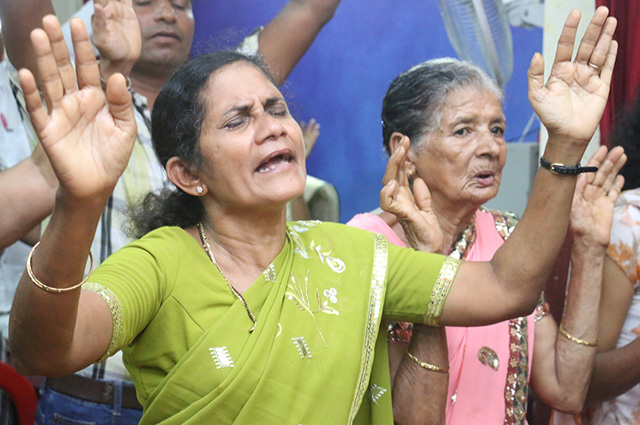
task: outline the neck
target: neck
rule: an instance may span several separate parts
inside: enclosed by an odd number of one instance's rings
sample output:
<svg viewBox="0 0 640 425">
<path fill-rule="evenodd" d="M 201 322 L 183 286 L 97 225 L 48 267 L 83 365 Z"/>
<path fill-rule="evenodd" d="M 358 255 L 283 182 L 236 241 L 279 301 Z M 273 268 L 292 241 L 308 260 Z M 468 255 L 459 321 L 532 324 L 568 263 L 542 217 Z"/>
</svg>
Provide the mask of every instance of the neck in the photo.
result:
<svg viewBox="0 0 640 425">
<path fill-rule="evenodd" d="M 166 83 L 171 75 L 171 73 L 164 72 L 160 68 L 156 73 L 150 72 L 141 72 L 134 67 L 130 74 L 131 83 L 134 91 L 146 97 L 149 110 L 152 111 L 156 99 L 160 91 Z"/>
<path fill-rule="evenodd" d="M 470 224 L 476 212 L 478 207 L 469 210 L 469 209 L 442 208 L 437 204 L 432 202 L 433 209 L 437 217 L 443 233 L 443 240 L 444 254 L 446 255 L 450 254 L 453 249 L 453 245 Z"/>
<path fill-rule="evenodd" d="M 204 223 L 205 231 L 210 243 L 212 251 L 218 265 L 232 285 L 241 293 L 247 289 L 269 265 L 281 251 L 284 245 L 286 237 L 286 213 L 283 208 L 281 212 L 236 215 L 209 213 L 209 219 Z M 195 228 L 187 230 L 200 242 L 200 238 Z"/>
<path fill-rule="evenodd" d="M 449 255 L 453 249 L 453 245 L 457 240 L 462 232 L 468 227 L 478 207 L 468 208 L 464 209 L 445 203 L 438 203 L 432 197 L 432 207 L 443 233 L 443 255 Z M 407 246 L 410 246 L 402 227 L 395 215 L 381 210 L 376 210 L 375 214 L 380 216 L 394 231 Z M 442 207 L 443 204 L 448 205 L 448 207 Z"/>
</svg>

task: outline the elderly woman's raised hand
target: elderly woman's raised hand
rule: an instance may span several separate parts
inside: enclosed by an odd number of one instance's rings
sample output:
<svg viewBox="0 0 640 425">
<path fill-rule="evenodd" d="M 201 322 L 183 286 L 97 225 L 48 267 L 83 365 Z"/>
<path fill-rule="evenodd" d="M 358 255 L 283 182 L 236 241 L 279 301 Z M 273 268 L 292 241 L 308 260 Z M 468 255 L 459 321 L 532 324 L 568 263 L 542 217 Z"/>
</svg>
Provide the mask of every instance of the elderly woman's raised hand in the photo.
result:
<svg viewBox="0 0 640 425">
<path fill-rule="evenodd" d="M 46 106 L 42 102 L 33 74 L 27 70 L 20 70 L 20 79 L 31 120 L 59 181 L 61 194 L 76 200 L 108 197 L 128 162 L 137 132 L 131 98 L 122 75 L 115 75 L 109 80 L 106 93 L 101 88 L 99 71 L 88 34 L 81 20 L 75 19 L 70 22 L 76 57 L 76 71 L 74 72 L 58 20 L 53 15 L 43 18 L 43 29 L 35 29 L 30 36 L 37 55 L 37 64 L 42 82 L 42 89 Z"/>
<path fill-rule="evenodd" d="M 565 137 L 576 141 L 580 146 L 584 146 L 590 140 L 598 125 L 608 97 L 613 68 L 617 51 L 617 43 L 612 40 L 617 21 L 612 17 L 608 17 L 608 8 L 600 7 L 596 11 L 581 41 L 574 60 L 572 58 L 576 33 L 580 19 L 580 11 L 573 10 L 566 21 L 559 40 L 553 66 L 548 81 L 544 84 L 544 61 L 540 53 L 535 54 L 529 67 L 529 99 L 537 115 L 548 130 L 550 135 Z"/>
<path fill-rule="evenodd" d="M 413 183 L 413 191 L 409 183 L 409 177 L 407 167 L 407 158 L 410 142 L 408 137 L 405 136 L 389 159 L 383 180 L 383 187 L 380 194 L 380 205 L 383 210 L 395 215 L 402 226 L 407 240 L 412 248 L 420 251 L 441 253 L 443 248 L 443 235 L 437 218 L 431 207 L 431 198 L 430 193 L 424 181 L 420 178 L 414 178 Z"/>
<path fill-rule="evenodd" d="M 599 167 L 597 173 L 582 173 L 578 179 L 572 205 L 570 227 L 575 243 L 577 239 L 583 240 L 585 247 L 597 247 L 605 251 L 609 244 L 611 227 L 613 218 L 613 207 L 624 184 L 624 178 L 618 173 L 626 161 L 627 158 L 622 147 L 615 147 L 607 154 L 606 146 L 601 146 L 592 157 L 587 165 Z"/>
<path fill-rule="evenodd" d="M 94 11 L 91 22 L 93 29 L 93 41 L 101 56 L 100 66 L 104 76 L 108 77 L 116 72 L 122 72 L 126 77 L 141 54 L 141 33 L 139 23 L 132 5 L 132 0 L 94 0 Z"/>
</svg>

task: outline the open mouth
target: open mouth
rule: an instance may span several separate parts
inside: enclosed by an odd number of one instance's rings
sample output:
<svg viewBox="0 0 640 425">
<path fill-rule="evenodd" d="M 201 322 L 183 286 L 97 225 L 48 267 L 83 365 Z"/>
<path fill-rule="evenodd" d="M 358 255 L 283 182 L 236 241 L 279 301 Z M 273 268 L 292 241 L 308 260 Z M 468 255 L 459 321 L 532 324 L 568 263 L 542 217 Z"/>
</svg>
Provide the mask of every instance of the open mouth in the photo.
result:
<svg viewBox="0 0 640 425">
<path fill-rule="evenodd" d="M 476 175 L 475 178 L 479 183 L 484 185 L 488 185 L 492 184 L 495 180 L 495 174 L 496 173 L 487 171 L 488 172 L 482 172 Z"/>
<path fill-rule="evenodd" d="M 287 165 L 294 161 L 293 155 L 287 152 L 277 153 L 265 159 L 256 169 L 256 171 L 262 173 L 267 172 L 274 171 Z"/>
</svg>

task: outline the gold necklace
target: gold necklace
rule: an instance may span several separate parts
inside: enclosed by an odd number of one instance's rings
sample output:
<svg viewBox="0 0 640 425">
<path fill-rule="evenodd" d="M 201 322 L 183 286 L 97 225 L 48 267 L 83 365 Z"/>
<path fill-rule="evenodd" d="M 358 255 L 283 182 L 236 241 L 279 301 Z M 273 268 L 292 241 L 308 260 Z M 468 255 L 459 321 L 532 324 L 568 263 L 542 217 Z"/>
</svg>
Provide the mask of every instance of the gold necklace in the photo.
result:
<svg viewBox="0 0 640 425">
<path fill-rule="evenodd" d="M 231 290 L 240 301 L 243 305 L 248 314 L 249 318 L 253 321 L 253 325 L 249 331 L 251 333 L 257 327 L 257 322 L 253 314 L 249 308 L 246 301 L 240 292 L 231 284 L 222 270 L 218 264 L 214 256 L 209 242 L 204 230 L 202 223 L 197 223 L 197 228 L 206 253 L 212 262 L 216 267 L 228 285 Z"/>
</svg>

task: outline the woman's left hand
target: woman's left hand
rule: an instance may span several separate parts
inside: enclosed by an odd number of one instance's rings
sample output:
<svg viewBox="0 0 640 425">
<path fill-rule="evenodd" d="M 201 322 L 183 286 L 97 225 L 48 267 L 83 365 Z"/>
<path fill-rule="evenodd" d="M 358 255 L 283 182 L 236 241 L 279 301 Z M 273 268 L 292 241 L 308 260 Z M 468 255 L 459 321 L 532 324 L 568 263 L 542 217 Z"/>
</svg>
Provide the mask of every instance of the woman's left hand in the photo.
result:
<svg viewBox="0 0 640 425">
<path fill-rule="evenodd" d="M 389 159 L 383 180 L 383 187 L 380 194 L 380 205 L 383 210 L 395 215 L 402 226 L 407 240 L 412 248 L 425 252 L 441 253 L 443 249 L 443 235 L 437 218 L 431 207 L 431 200 L 430 193 L 424 181 L 420 178 L 414 178 L 413 183 L 413 191 L 409 184 L 407 165 L 407 158 L 410 142 L 408 137 L 404 136 L 396 150 Z"/>
<path fill-rule="evenodd" d="M 591 138 L 598 125 L 608 97 L 617 48 L 617 42 L 612 39 L 617 23 L 616 19 L 608 16 L 608 8 L 600 7 L 596 11 L 581 41 L 574 59 L 572 59 L 576 34 L 580 20 L 580 11 L 573 10 L 566 21 L 558 42 L 556 54 L 548 80 L 544 83 L 544 60 L 538 52 L 534 55 L 529 70 L 529 99 L 535 111 L 551 136 L 568 137 L 585 146 Z"/>
<path fill-rule="evenodd" d="M 579 176 L 573 199 L 570 222 L 570 229 L 575 242 L 578 238 L 583 241 L 589 246 L 599 246 L 606 250 L 610 239 L 610 233 L 613 217 L 613 206 L 618 197 L 624 183 L 624 178 L 618 172 L 626 162 L 627 158 L 622 147 L 615 147 L 607 154 L 607 146 L 601 146 L 589 161 L 588 166 L 597 166 L 599 170 L 595 173 L 584 173 Z"/>
</svg>

